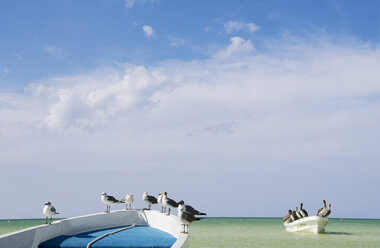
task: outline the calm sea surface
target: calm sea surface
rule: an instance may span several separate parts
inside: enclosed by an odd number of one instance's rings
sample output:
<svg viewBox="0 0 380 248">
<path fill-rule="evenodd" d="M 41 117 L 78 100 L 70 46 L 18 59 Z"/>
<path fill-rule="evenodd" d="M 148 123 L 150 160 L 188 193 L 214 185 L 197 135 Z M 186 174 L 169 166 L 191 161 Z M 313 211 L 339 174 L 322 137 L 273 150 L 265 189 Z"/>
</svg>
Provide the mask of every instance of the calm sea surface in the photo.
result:
<svg viewBox="0 0 380 248">
<path fill-rule="evenodd" d="M 212 247 L 224 247 L 228 248 L 237 247 L 306 247 L 368 247 L 380 248 L 380 220 L 356 219 L 344 219 L 341 221 L 338 219 L 330 219 L 326 229 L 326 233 L 321 234 L 293 233 L 286 232 L 280 218 L 206 218 L 191 225 L 191 232 L 190 241 L 191 247 L 207 248 Z M 45 220 L 39 219 L 30 219 L 28 220 L 12 220 L 8 224 L 8 220 L 0 220 L 0 235 L 6 233 L 37 225 L 44 224 Z"/>
</svg>

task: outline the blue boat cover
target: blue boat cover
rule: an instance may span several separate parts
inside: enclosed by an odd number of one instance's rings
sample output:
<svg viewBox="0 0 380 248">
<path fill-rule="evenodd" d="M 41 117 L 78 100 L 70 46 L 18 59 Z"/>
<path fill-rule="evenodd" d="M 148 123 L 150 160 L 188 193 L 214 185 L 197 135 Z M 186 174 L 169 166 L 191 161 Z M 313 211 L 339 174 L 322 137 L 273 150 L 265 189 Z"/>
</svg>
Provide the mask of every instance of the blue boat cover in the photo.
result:
<svg viewBox="0 0 380 248">
<path fill-rule="evenodd" d="M 169 248 L 177 241 L 175 237 L 168 233 L 152 227 L 144 226 L 136 226 L 105 237 L 94 243 L 91 247 L 96 248 Z M 105 229 L 77 234 L 72 236 L 66 235 L 59 236 L 41 243 L 38 247 L 41 248 L 86 248 L 87 244 L 98 237 L 107 233 L 120 229 L 121 227 Z"/>
</svg>

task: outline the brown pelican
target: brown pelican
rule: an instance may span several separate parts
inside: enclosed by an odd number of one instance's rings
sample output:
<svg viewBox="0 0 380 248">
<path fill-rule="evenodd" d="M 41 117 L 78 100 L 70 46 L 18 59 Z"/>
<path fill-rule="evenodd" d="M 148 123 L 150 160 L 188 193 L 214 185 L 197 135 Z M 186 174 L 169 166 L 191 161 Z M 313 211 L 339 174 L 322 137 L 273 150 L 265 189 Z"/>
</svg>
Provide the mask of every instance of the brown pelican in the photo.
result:
<svg viewBox="0 0 380 248">
<path fill-rule="evenodd" d="M 289 209 L 288 213 L 289 214 L 283 217 L 283 221 L 286 222 L 292 219 L 290 219 L 291 217 L 292 211 L 290 210 Z"/>
<path fill-rule="evenodd" d="M 323 200 L 323 207 L 318 210 L 317 215 L 319 216 L 323 216 L 327 213 L 327 209 L 326 202 L 327 201 Z"/>
<path fill-rule="evenodd" d="M 304 217 L 308 217 L 308 213 L 307 212 L 304 208 L 303 210 L 303 203 L 301 203 L 300 206 L 300 214 Z"/>
<path fill-rule="evenodd" d="M 331 204 L 330 202 L 328 209 L 326 213 L 323 217 L 328 217 L 331 213 Z"/>
<path fill-rule="evenodd" d="M 298 207 L 296 207 L 296 214 L 298 218 L 299 219 L 303 218 L 303 217 L 299 211 L 298 212 Z"/>
</svg>

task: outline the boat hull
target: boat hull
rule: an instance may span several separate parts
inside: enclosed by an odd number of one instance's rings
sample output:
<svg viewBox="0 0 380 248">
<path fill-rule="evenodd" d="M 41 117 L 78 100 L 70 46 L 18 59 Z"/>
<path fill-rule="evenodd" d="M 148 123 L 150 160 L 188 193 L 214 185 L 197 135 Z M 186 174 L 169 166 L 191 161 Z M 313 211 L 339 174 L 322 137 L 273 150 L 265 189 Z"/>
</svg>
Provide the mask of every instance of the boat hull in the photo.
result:
<svg viewBox="0 0 380 248">
<path fill-rule="evenodd" d="M 304 232 L 319 233 L 325 231 L 325 228 L 328 223 L 328 218 L 324 217 L 316 216 L 310 216 L 294 221 L 295 222 L 286 223 L 285 221 L 284 225 L 286 229 L 286 231 L 291 232 Z"/>
<path fill-rule="evenodd" d="M 172 235 L 177 239 L 171 248 L 184 248 L 188 246 L 188 234 L 181 233 L 182 227 L 181 223 L 177 217 L 172 215 L 168 216 L 155 210 L 143 211 L 141 213 L 137 210 L 120 210 L 109 213 L 100 213 L 88 215 L 55 221 L 50 225 L 42 225 L 33 227 L 12 233 L 0 236 L 0 248 L 38 248 L 38 245 L 43 242 L 62 235 L 74 235 L 79 233 L 109 228 L 132 225 L 133 224 L 150 226 L 166 232 Z"/>
</svg>

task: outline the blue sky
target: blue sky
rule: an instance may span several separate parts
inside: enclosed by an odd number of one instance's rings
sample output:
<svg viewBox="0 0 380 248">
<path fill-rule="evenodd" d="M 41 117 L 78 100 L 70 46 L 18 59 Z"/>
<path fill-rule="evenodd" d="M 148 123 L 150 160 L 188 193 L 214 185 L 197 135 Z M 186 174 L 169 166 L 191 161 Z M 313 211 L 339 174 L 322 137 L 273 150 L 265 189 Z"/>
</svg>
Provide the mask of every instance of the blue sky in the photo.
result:
<svg viewBox="0 0 380 248">
<path fill-rule="evenodd" d="M 40 217 L 43 202 L 49 200 L 67 217 L 104 210 L 99 195 L 104 191 L 119 198 L 130 192 L 135 193 L 136 207 L 142 207 L 141 195 L 144 190 L 154 194 L 166 190 L 171 198 L 187 202 L 212 216 L 282 216 L 303 201 L 309 213 L 319 208 L 323 198 L 332 203 L 335 217 L 356 217 L 379 218 L 380 201 L 374 197 L 380 185 L 378 178 L 380 115 L 380 34 L 379 1 L 162 1 L 152 0 L 104 1 L 0 1 L 0 187 L 11 203 L 23 198 L 29 207 L 5 205 L 0 218 Z M 368 211 L 358 212 L 364 205 Z"/>
</svg>

